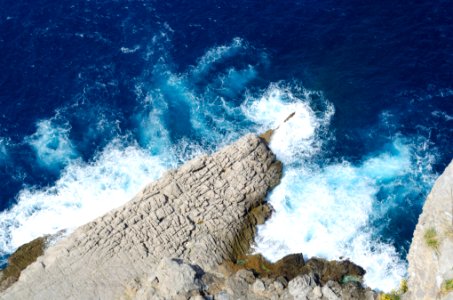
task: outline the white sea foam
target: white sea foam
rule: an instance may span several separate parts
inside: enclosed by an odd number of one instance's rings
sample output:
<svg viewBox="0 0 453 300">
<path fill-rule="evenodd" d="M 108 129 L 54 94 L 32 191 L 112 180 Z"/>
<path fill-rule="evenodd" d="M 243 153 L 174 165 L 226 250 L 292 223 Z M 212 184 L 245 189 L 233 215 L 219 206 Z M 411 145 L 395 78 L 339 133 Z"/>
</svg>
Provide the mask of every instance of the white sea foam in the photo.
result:
<svg viewBox="0 0 453 300">
<path fill-rule="evenodd" d="M 160 176 L 172 163 L 164 156 L 152 156 L 136 146 L 122 146 L 118 141 L 114 141 L 99 154 L 92 163 L 85 163 L 78 161 L 74 161 L 66 167 L 57 182 L 51 187 L 43 189 L 26 188 L 21 191 L 17 198 L 18 203 L 8 210 L 0 213 L 0 249 L 3 254 L 13 251 L 19 246 L 32 239 L 45 234 L 54 233 L 62 229 L 71 229 L 81 225 L 127 201 L 146 184 Z"/>
<path fill-rule="evenodd" d="M 385 290 L 393 288 L 405 273 L 405 265 L 392 245 L 378 241 L 368 221 L 392 207 L 391 198 L 381 203 L 376 199 L 381 186 L 399 180 L 412 172 L 427 169 L 419 163 L 424 159 L 413 157 L 412 149 L 404 139 L 395 139 L 395 143 L 355 165 L 348 162 L 327 164 L 317 161 L 322 155 L 323 141 L 335 108 L 320 93 L 308 91 L 294 84 L 273 83 L 260 94 L 243 91 L 258 74 L 254 65 L 242 69 L 232 66 L 216 69 L 221 63 L 240 54 L 249 47 L 238 37 L 229 44 L 211 48 L 198 60 L 196 65 L 181 73 L 173 72 L 164 46 L 169 39 L 168 33 L 163 32 L 152 40 L 152 48 L 144 55 L 146 62 L 156 55 L 161 57 L 146 71 L 136 87 L 140 108 L 135 117 L 141 148 L 135 144 L 123 145 L 118 141 L 113 141 L 89 163 L 76 159 L 77 153 L 69 138 L 70 126 L 58 125 L 51 119 L 38 122 L 36 133 L 25 140 L 32 146 L 41 165 L 50 168 L 63 167 L 61 176 L 53 186 L 42 189 L 24 188 L 17 197 L 17 204 L 0 214 L 0 253 L 8 253 L 32 238 L 63 229 L 76 227 L 124 203 L 150 181 L 159 177 L 164 170 L 197 154 L 211 151 L 250 130 L 260 133 L 268 129 L 277 128 L 270 146 L 285 166 L 283 179 L 268 197 L 275 210 L 273 217 L 259 229 L 256 250 L 274 260 L 292 252 L 301 252 L 308 256 L 320 256 L 331 259 L 346 257 L 368 270 L 365 278 L 367 285 Z M 187 123 L 187 130 L 197 134 L 198 143 L 181 136 L 173 140 L 170 121 Z M 171 118 L 170 107 L 185 107 L 189 119 L 177 120 Z M 312 99 L 322 102 L 322 111 L 313 110 Z M 296 113 L 288 122 L 283 122 L 291 113 Z"/>
<path fill-rule="evenodd" d="M 381 214 L 396 204 L 383 201 L 381 204 L 376 197 L 382 185 L 415 172 L 411 147 L 405 144 L 403 139 L 398 139 L 386 149 L 366 159 L 359 165 L 353 165 L 346 161 L 321 167 L 314 158 L 321 148 L 322 142 L 321 129 L 327 126 L 334 111 L 331 105 L 327 105 L 324 114 L 315 113 L 311 108 L 309 92 L 296 88 L 273 84 L 258 98 L 251 98 L 243 107 L 246 116 L 258 124 L 261 132 L 269 128 L 279 128 L 274 134 L 270 146 L 284 164 L 285 170 L 281 183 L 270 193 L 269 200 L 276 211 L 266 224 L 259 227 L 255 250 L 262 253 L 270 259 L 276 260 L 290 253 L 302 252 L 308 257 L 317 256 L 331 259 L 348 258 L 366 269 L 365 283 L 372 287 L 388 291 L 397 286 L 405 274 L 406 265 L 392 245 L 382 242 L 375 238 L 376 234 L 369 225 L 375 209 Z M 283 122 L 293 111 L 295 116 L 285 123 Z"/>
<path fill-rule="evenodd" d="M 0 138 L 0 161 L 2 161 L 7 158 L 9 154 L 8 153 L 8 143 L 9 145 L 8 139 L 1 137 Z"/>
<path fill-rule="evenodd" d="M 36 133 L 25 140 L 34 150 L 41 165 L 50 168 L 63 167 L 60 177 L 50 188 L 36 189 L 32 187 L 25 188 L 17 195 L 17 203 L 8 210 L 0 213 L 0 254 L 10 253 L 23 243 L 42 235 L 56 232 L 62 229 L 72 229 L 126 202 L 146 184 L 160 176 L 163 171 L 206 150 L 189 140 L 172 141 L 168 130 L 169 112 L 169 104 L 177 105 L 186 104 L 190 112 L 189 124 L 208 139 L 211 134 L 217 134 L 218 138 L 222 136 L 214 131 L 206 121 L 206 115 L 217 116 L 210 109 L 210 103 L 201 102 L 208 87 L 200 92 L 194 91 L 189 73 L 178 74 L 173 72 L 165 65 L 159 65 L 154 69 L 156 86 L 136 85 L 137 97 L 142 100 L 140 104 L 142 109 L 136 116 L 137 127 L 143 148 L 136 145 L 123 145 L 118 141 L 113 141 L 88 164 L 76 158 L 77 154 L 75 148 L 69 138 L 70 127 L 55 121 L 57 117 L 38 122 Z M 209 64 L 218 60 L 223 50 L 214 50 L 200 60 L 200 68 L 210 68 Z M 226 50 L 225 55 L 234 55 Z M 232 42 L 233 47 L 240 41 Z"/>
<path fill-rule="evenodd" d="M 212 66 L 217 62 L 230 57 L 237 55 L 238 52 L 242 50 L 246 47 L 245 42 L 241 38 L 235 37 L 229 45 L 223 45 L 211 48 L 201 57 L 199 59 L 196 65 L 191 72 L 195 76 L 200 76 L 204 74 L 209 71 Z"/>
<path fill-rule="evenodd" d="M 303 157 L 310 157 L 320 150 L 320 140 L 316 133 L 323 127 L 329 123 L 330 119 L 334 112 L 333 106 L 328 103 L 326 109 L 321 116 L 316 116 L 310 106 L 310 95 L 314 93 L 297 87 L 290 87 L 272 83 L 259 99 L 250 96 L 243 106 L 243 110 L 245 115 L 254 122 L 260 125 L 260 131 L 279 128 L 272 137 L 271 146 L 272 149 L 280 159 L 286 163 L 290 163 Z M 292 113 L 295 113 L 289 122 L 284 122 Z M 293 90 L 297 91 L 297 95 L 293 94 Z"/>
<path fill-rule="evenodd" d="M 445 112 L 436 110 L 435 112 L 434 110 L 431 114 L 436 117 L 441 118 L 442 118 L 447 121 L 453 121 L 453 115 L 450 115 Z"/>
<path fill-rule="evenodd" d="M 220 83 L 218 89 L 217 87 L 217 92 L 225 96 L 233 98 L 238 96 L 238 95 L 248 83 L 252 80 L 256 78 L 257 72 L 253 66 L 249 65 L 247 68 L 239 70 L 232 68 L 228 69 L 224 75 L 223 74 L 219 76 L 219 81 Z"/>
<path fill-rule="evenodd" d="M 36 132 L 32 135 L 26 138 L 25 140 L 34 150 L 38 161 L 41 166 L 52 169 L 60 167 L 66 164 L 71 160 L 78 156 L 75 148 L 69 138 L 70 127 L 69 125 L 61 126 L 57 125 L 51 120 L 41 120 L 36 124 L 37 128 Z"/>
<path fill-rule="evenodd" d="M 139 130 L 139 136 L 142 144 L 147 146 L 153 153 L 157 154 L 167 149 L 171 146 L 170 135 L 166 127 L 165 119 L 165 115 L 168 114 L 168 105 L 162 97 L 162 95 L 154 93 L 146 96 L 142 113 L 136 116 Z"/>
<path fill-rule="evenodd" d="M 400 280 L 405 274 L 405 264 L 399 257 L 393 246 L 382 243 L 374 239 L 370 228 L 367 228 L 374 206 L 378 205 L 376 195 L 379 190 L 379 181 L 395 179 L 409 171 L 409 158 L 404 152 L 396 156 L 385 154 L 369 159 L 359 166 L 354 166 L 346 162 L 318 169 L 305 166 L 294 168 L 289 167 L 285 173 L 281 183 L 271 194 L 270 201 L 276 211 L 269 222 L 259 229 L 257 251 L 274 260 L 290 253 L 302 252 L 309 257 L 318 256 L 330 259 L 348 258 L 366 269 L 365 281 L 371 287 L 389 290 L 397 286 Z"/>
<path fill-rule="evenodd" d="M 147 145 L 149 141 L 159 139 L 164 135 L 167 140 L 172 140 L 172 133 L 169 128 L 174 121 L 170 116 L 175 114 L 175 110 L 184 107 L 183 114 L 188 114 L 179 118 L 178 123 L 186 123 L 186 132 L 195 132 L 198 137 L 202 137 L 202 142 L 208 144 L 221 141 L 226 142 L 231 141 L 231 137 L 226 139 L 225 132 L 232 132 L 234 137 L 238 136 L 237 126 L 231 119 L 242 115 L 241 109 L 236 105 L 230 103 L 224 99 L 241 98 L 241 92 L 246 88 L 247 84 L 257 76 L 257 72 L 252 64 L 241 68 L 229 67 L 215 69 L 215 73 L 207 75 L 214 67 L 218 63 L 227 59 L 241 54 L 247 47 L 241 39 L 235 37 L 229 45 L 221 45 L 207 50 L 205 54 L 198 59 L 196 64 L 190 67 L 184 72 L 178 73 L 173 70 L 171 64 L 165 63 L 169 58 L 161 59 L 152 68 L 151 84 L 140 83 L 136 85 L 136 95 L 142 99 L 143 111 L 137 114 L 136 118 L 140 133 L 140 138 L 143 145 Z M 150 74 L 146 73 L 147 79 Z"/>
<path fill-rule="evenodd" d="M 190 109 L 190 124 L 195 131 L 206 139 L 218 140 L 218 134 L 224 130 L 233 130 L 235 125 L 227 117 L 241 114 L 257 125 L 256 132 L 262 132 L 270 128 L 278 128 L 274 135 L 270 147 L 285 164 L 285 173 L 281 183 L 271 194 L 270 201 L 276 210 L 271 220 L 259 230 L 257 250 L 273 260 L 293 252 L 302 252 L 308 256 L 319 256 L 331 259 L 346 257 L 361 265 L 367 270 L 366 283 L 372 287 L 388 290 L 396 286 L 405 273 L 405 263 L 392 245 L 381 242 L 375 239 L 376 232 L 368 226 L 378 202 L 376 197 L 381 184 L 403 177 L 412 171 L 411 150 L 402 140 L 397 140 L 388 150 L 370 157 L 357 166 L 346 162 L 319 167 L 314 157 L 320 154 L 325 131 L 334 113 L 334 108 L 318 93 L 309 91 L 297 86 L 281 84 L 271 84 L 260 96 L 246 95 L 244 103 L 238 109 L 220 98 L 215 99 L 209 94 L 215 86 L 215 81 L 208 82 L 203 91 L 193 89 L 190 73 L 176 74 L 168 71 L 160 74 L 159 83 L 162 89 L 152 89 L 147 100 L 155 105 L 172 101 L 180 101 Z M 225 86 L 233 92 L 238 89 L 234 84 L 223 84 L 229 80 L 240 83 L 242 79 L 247 80 L 248 73 L 227 72 L 217 74 L 218 78 L 224 80 L 221 86 Z M 323 102 L 324 112 L 315 111 L 311 108 L 313 96 Z M 381 214 L 392 207 L 392 203 L 384 202 L 382 206 L 377 208 Z M 159 114 L 168 112 L 166 107 L 160 107 Z M 287 122 L 283 121 L 294 112 L 294 116 Z M 207 123 L 208 119 L 214 122 L 214 128 Z M 200 62 L 209 64 L 210 60 L 200 60 Z M 237 74 L 244 77 L 234 78 Z M 208 65 L 201 69 L 210 69 Z M 212 101 L 204 101 L 204 97 Z M 171 99 L 167 98 L 170 91 Z"/>
<path fill-rule="evenodd" d="M 135 45 L 135 46 L 131 48 L 125 47 L 121 47 L 120 50 L 122 53 L 127 54 L 133 53 L 140 49 L 141 48 L 140 45 Z"/>
</svg>

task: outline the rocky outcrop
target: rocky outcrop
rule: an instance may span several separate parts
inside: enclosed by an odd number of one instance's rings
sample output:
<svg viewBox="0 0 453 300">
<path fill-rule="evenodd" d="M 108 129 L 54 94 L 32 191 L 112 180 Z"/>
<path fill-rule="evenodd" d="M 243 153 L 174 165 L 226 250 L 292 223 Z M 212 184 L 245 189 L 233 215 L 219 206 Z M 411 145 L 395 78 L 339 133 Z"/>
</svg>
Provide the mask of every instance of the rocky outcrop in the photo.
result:
<svg viewBox="0 0 453 300">
<path fill-rule="evenodd" d="M 81 227 L 67 237 L 55 243 L 55 238 L 51 236 L 36 240 L 20 248 L 10 259 L 10 269 L 13 276 L 4 281 L 6 286 L 13 284 L 0 295 L 0 299 L 202 299 L 271 299 L 300 300 L 378 299 L 375 292 L 362 286 L 363 269 L 349 261 L 331 261 L 315 258 L 305 261 L 302 254 L 292 254 L 275 263 L 270 262 L 260 255 L 248 255 L 257 225 L 263 223 L 272 210 L 264 201 L 267 192 L 279 182 L 283 167 L 265 144 L 273 136 L 271 131 L 264 137 L 246 136 L 230 146 L 210 156 L 204 156 L 191 161 L 178 169 L 166 173 L 163 178 L 147 186 L 127 204 Z M 48 240 L 53 241 L 49 247 Z"/>
<path fill-rule="evenodd" d="M 147 186 L 133 199 L 123 206 L 79 228 L 68 237 L 47 249 L 44 254 L 22 272 L 18 281 L 0 295 L 1 299 L 117 299 L 121 296 L 125 296 L 132 283 L 150 277 L 149 273 L 155 272 L 159 279 L 159 288 L 170 296 L 173 290 L 188 291 L 200 287 L 201 282 L 186 283 L 186 278 L 196 278 L 196 272 L 188 266 L 165 259 L 176 258 L 199 267 L 209 273 L 225 260 L 230 260 L 247 250 L 261 211 L 266 211 L 262 205 L 267 192 L 279 182 L 281 175 L 281 164 L 261 139 L 253 135 L 247 135 L 232 145 L 210 156 L 204 156 L 191 161 L 177 170 L 169 171 L 159 180 Z M 178 286 L 174 279 L 178 276 L 184 281 Z"/>
<path fill-rule="evenodd" d="M 451 162 L 442 175 L 437 179 L 431 192 L 427 198 L 415 230 L 408 257 L 409 266 L 408 271 L 408 292 L 405 296 L 405 299 L 424 299 L 428 300 L 441 299 L 453 299 L 453 162 Z"/>
<path fill-rule="evenodd" d="M 189 264 L 177 259 L 164 258 L 148 277 L 137 280 L 129 284 L 121 298 L 142 300 L 149 299 L 217 299 L 226 300 L 240 299 L 257 300 L 261 299 L 310 300 L 372 300 L 377 299 L 377 295 L 373 290 L 363 288 L 359 282 L 353 280 L 340 283 L 334 278 L 324 277 L 327 281 L 323 284 L 319 273 L 313 270 L 292 275 L 290 280 L 285 276 L 274 273 L 270 276 L 260 273 L 256 273 L 254 269 L 241 268 L 232 274 L 223 274 L 206 272 L 198 266 Z M 300 268 L 306 267 L 301 254 L 287 256 L 275 264 L 275 270 L 291 269 L 293 263 Z M 354 265 L 345 261 L 344 264 Z M 331 262 L 323 261 L 327 265 Z"/>
</svg>

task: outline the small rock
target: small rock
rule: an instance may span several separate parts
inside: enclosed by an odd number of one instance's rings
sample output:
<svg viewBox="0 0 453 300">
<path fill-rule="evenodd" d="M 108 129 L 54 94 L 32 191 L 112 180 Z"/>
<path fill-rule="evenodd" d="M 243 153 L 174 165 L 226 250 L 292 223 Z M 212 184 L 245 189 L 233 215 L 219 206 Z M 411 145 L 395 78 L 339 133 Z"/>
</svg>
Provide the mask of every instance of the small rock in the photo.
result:
<svg viewBox="0 0 453 300">
<path fill-rule="evenodd" d="M 255 277 L 252 271 L 246 270 L 239 270 L 235 275 L 236 278 L 240 280 L 243 280 L 249 284 L 251 284 L 255 281 Z"/>
<path fill-rule="evenodd" d="M 364 293 L 363 289 L 359 283 L 353 282 L 349 282 L 349 283 L 342 285 L 342 294 L 341 299 L 364 299 Z"/>
<path fill-rule="evenodd" d="M 277 277 L 276 281 L 280 282 L 283 286 L 283 288 L 286 288 L 288 286 L 288 282 L 286 278 L 282 276 L 278 276 L 280 277 Z"/>
<path fill-rule="evenodd" d="M 159 282 L 159 289 L 162 294 L 167 294 L 173 296 L 184 294 L 189 292 L 193 290 L 201 288 L 199 281 L 196 278 L 196 272 L 190 265 L 173 260 L 168 258 L 163 258 L 157 268 L 156 272 L 156 276 Z"/>
<path fill-rule="evenodd" d="M 322 288 L 322 292 L 325 299 L 328 300 L 340 300 L 341 290 L 341 286 L 336 282 L 332 281 L 328 281 L 324 287 Z"/>
<path fill-rule="evenodd" d="M 310 293 L 309 298 L 311 300 L 311 299 L 315 300 L 322 299 L 323 293 L 322 295 L 321 287 L 319 286 L 315 286 L 317 287 L 313 288 L 312 292 Z"/>
<path fill-rule="evenodd" d="M 280 292 L 284 290 L 284 285 L 279 281 L 275 281 L 273 284 L 277 292 Z"/>
<path fill-rule="evenodd" d="M 310 273 L 302 276 L 298 276 L 289 282 L 288 287 L 289 293 L 297 300 L 299 299 L 304 300 L 306 299 L 308 295 L 313 289 L 317 285 L 317 281 L 314 275 L 315 274 Z"/>
<path fill-rule="evenodd" d="M 183 193 L 177 184 L 178 183 L 173 182 L 168 185 L 168 186 L 163 189 L 163 193 L 168 196 L 172 198 L 176 198 L 180 196 Z"/>
<path fill-rule="evenodd" d="M 290 280 L 301 274 L 301 273 L 305 265 L 305 263 L 302 253 L 297 253 L 299 254 L 292 254 L 288 255 L 277 261 L 274 265 L 276 272 L 282 276 L 286 277 L 289 281 Z"/>
<path fill-rule="evenodd" d="M 227 288 L 234 296 L 235 297 L 240 297 L 238 298 L 246 297 L 247 294 L 249 289 L 249 285 L 250 285 L 255 282 L 255 277 L 251 271 L 245 270 L 239 270 L 236 274 L 228 279 L 226 283 L 227 287 Z"/>
<path fill-rule="evenodd" d="M 256 279 L 256 280 L 252 287 L 254 293 L 259 294 L 263 294 L 261 293 L 265 292 L 265 286 L 262 280 L 258 279 Z"/>
</svg>

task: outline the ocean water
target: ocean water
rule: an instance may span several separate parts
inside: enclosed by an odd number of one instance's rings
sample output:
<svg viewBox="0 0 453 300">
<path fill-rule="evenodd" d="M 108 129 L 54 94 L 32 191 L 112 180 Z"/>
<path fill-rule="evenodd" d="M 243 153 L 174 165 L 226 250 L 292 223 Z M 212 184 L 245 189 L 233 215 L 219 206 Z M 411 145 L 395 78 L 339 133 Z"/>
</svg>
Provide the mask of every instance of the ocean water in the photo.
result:
<svg viewBox="0 0 453 300">
<path fill-rule="evenodd" d="M 425 198 L 436 178 L 453 157 L 453 4 L 448 1 L 416 1 L 401 3 L 385 0 L 373 3 L 357 1 L 177 1 L 21 1 L 0 0 L 0 255 L 3 266 L 9 254 L 22 244 L 41 235 L 74 228 L 126 202 L 146 184 L 173 168 L 202 153 L 210 153 L 250 132 L 258 133 L 279 126 L 270 146 L 284 164 L 282 183 L 267 198 L 275 210 L 271 219 L 260 227 L 254 248 L 273 261 L 294 252 L 331 259 L 348 258 L 366 268 L 365 283 L 371 287 L 386 291 L 398 286 L 407 269 L 406 256 L 412 235 Z M 294 111 L 294 117 L 287 123 L 282 122 Z"/>
</svg>

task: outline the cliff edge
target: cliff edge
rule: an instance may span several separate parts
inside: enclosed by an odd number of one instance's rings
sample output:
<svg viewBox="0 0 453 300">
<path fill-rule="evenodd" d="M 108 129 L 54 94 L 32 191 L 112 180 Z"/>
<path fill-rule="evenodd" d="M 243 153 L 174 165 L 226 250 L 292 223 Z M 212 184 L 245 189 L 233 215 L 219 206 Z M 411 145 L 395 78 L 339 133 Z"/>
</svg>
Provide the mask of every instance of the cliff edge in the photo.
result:
<svg viewBox="0 0 453 300">
<path fill-rule="evenodd" d="M 408 292 L 405 296 L 405 299 L 424 299 L 428 300 L 441 299 L 446 299 L 453 300 L 453 160 L 441 175 L 436 181 L 425 203 L 414 233 L 408 256 L 409 267 L 408 270 Z"/>
</svg>

